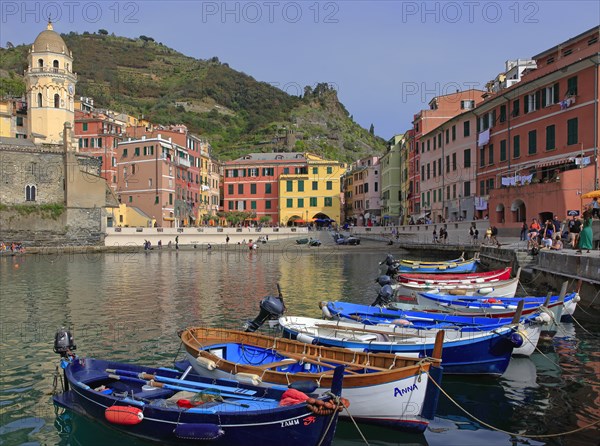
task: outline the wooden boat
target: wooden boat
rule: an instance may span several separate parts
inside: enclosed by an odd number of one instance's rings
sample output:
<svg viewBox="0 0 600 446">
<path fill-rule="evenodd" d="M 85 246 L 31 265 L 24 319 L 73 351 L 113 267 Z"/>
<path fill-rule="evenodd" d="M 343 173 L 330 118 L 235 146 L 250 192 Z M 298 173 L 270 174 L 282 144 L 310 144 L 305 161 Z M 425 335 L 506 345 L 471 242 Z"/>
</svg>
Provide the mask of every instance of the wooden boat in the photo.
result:
<svg viewBox="0 0 600 446">
<path fill-rule="evenodd" d="M 434 346 L 434 341 L 438 330 L 425 330 L 402 327 L 395 324 L 374 326 L 365 324 L 336 321 L 330 321 L 301 317 L 282 317 L 278 319 L 285 336 L 304 342 L 336 347 L 348 348 L 353 350 L 377 353 L 391 353 L 421 357 L 431 356 Z M 488 374 L 501 375 L 507 367 L 514 347 L 520 347 L 523 342 L 522 336 L 517 333 L 517 323 L 492 331 L 467 330 L 445 332 L 442 359 L 444 366 L 444 373 L 459 374 Z"/>
<path fill-rule="evenodd" d="M 344 395 L 351 401 L 353 418 L 366 423 L 384 425 L 405 431 L 423 432 L 434 415 L 439 391 L 436 385 L 428 383 L 428 371 L 439 384 L 441 369 L 435 360 L 408 358 L 390 354 L 368 354 L 337 348 L 331 348 L 304 343 L 282 338 L 274 338 L 258 334 L 211 328 L 189 328 L 181 333 L 181 339 L 188 353 L 190 362 L 198 374 L 213 378 L 242 379 L 254 379 L 256 383 L 286 385 L 308 381 L 315 385 L 317 394 L 326 391 L 331 384 L 332 372 L 337 365 L 345 364 Z M 432 358 L 441 358 L 442 338 L 441 334 L 432 354 Z"/>
<path fill-rule="evenodd" d="M 425 262 L 405 260 L 400 260 L 396 269 L 399 273 L 408 272 L 436 274 L 443 273 L 472 273 L 476 271 L 479 260 L 476 258 L 469 259 L 471 260 L 457 259 L 452 261 L 436 262 Z"/>
<path fill-rule="evenodd" d="M 554 318 L 557 322 L 564 316 L 572 315 L 580 298 L 579 293 L 572 293 L 564 295 L 558 295 L 547 297 L 524 297 L 504 298 L 500 299 L 474 296 L 457 296 L 440 294 L 418 293 L 417 300 L 419 307 L 425 310 L 433 310 L 449 312 L 458 312 L 463 315 L 468 314 L 488 315 L 494 317 L 512 317 L 520 301 L 524 302 L 523 315 L 539 312 L 541 305 L 551 310 Z"/>
<path fill-rule="evenodd" d="M 376 306 L 370 306 L 339 301 L 335 302 L 320 302 L 322 312 L 325 318 L 354 322 L 359 322 L 366 325 L 394 324 L 417 329 L 442 329 L 446 331 L 454 331 L 468 329 L 474 329 L 482 331 L 491 331 L 513 323 L 513 318 L 496 318 L 472 316 L 459 316 L 443 313 L 431 313 L 393 309 Z M 536 313 L 519 319 L 518 333 L 522 335 L 524 341 L 522 345 L 513 349 L 513 355 L 530 356 L 535 350 L 543 327 L 551 322 L 550 316 L 545 313 Z"/>
<path fill-rule="evenodd" d="M 399 274 L 396 278 L 397 281 L 403 283 L 420 283 L 469 284 L 474 283 L 479 284 L 498 280 L 496 281 L 510 280 L 512 268 L 508 267 L 503 269 L 486 272 L 456 274 L 450 273 L 441 273 L 433 275 L 422 273 L 407 273 Z"/>
<path fill-rule="evenodd" d="M 452 284 L 430 283 L 399 283 L 392 286 L 395 296 L 401 296 L 415 300 L 417 299 L 417 294 L 425 292 L 431 294 L 447 294 L 455 296 L 471 296 L 487 298 L 492 297 L 514 297 L 519 283 L 519 276 L 510 280 L 471 284 Z"/>
<path fill-rule="evenodd" d="M 199 444 L 261 446 L 268 444 L 284 444 L 297 446 L 331 444 L 338 417 L 343 367 L 333 372 L 332 395 L 304 400 L 300 398 L 290 405 L 281 405 L 279 401 L 291 395 L 281 388 L 264 388 L 234 382 L 202 378 L 197 375 L 168 368 L 153 368 L 88 358 L 82 359 L 64 351 L 62 361 L 66 386 L 64 391 L 54 396 L 55 404 L 96 420 L 128 434 L 166 444 Z"/>
</svg>

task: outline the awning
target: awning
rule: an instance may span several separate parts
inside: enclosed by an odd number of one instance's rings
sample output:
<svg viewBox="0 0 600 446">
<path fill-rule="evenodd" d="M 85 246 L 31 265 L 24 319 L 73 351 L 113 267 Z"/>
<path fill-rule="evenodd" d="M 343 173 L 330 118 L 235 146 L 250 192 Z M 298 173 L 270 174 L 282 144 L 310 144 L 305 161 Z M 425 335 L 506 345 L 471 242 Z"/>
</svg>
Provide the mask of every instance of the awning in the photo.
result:
<svg viewBox="0 0 600 446">
<path fill-rule="evenodd" d="M 562 158 L 564 159 L 549 160 L 541 162 L 537 164 L 536 163 L 536 167 L 546 167 L 553 166 L 570 163 L 573 162 L 572 158 Z"/>
<path fill-rule="evenodd" d="M 176 220 L 172 217 L 163 217 L 163 220 L 166 221 L 173 221 Z"/>
</svg>

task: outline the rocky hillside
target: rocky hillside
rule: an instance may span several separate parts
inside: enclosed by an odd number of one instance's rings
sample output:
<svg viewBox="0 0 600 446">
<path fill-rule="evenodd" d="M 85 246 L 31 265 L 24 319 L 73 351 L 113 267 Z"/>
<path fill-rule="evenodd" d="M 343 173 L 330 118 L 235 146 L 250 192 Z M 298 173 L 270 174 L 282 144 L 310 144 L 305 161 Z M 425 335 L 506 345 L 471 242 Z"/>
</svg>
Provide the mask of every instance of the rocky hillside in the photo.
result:
<svg viewBox="0 0 600 446">
<path fill-rule="evenodd" d="M 101 29 L 98 33 L 70 34 L 62 36 L 73 53 L 75 70 L 78 74 L 77 95 L 93 97 L 97 106 L 144 117 L 158 124 L 185 123 L 192 132 L 206 137 L 211 141 L 217 156 L 226 159 L 240 156 L 247 152 L 279 150 L 307 150 L 331 158 L 349 161 L 374 153 L 382 153 L 385 149 L 385 142 L 353 122 L 345 108 L 338 100 L 336 93 L 325 84 L 319 84 L 313 89 L 306 87 L 303 97 L 292 96 L 264 82 L 259 82 L 248 75 L 231 68 L 216 57 L 208 60 L 199 60 L 184 55 L 145 36 L 135 39 L 114 36 Z M 8 49 L 0 48 L 0 95 L 22 95 L 24 90 L 22 74 L 26 66 L 27 45 Z"/>
</svg>

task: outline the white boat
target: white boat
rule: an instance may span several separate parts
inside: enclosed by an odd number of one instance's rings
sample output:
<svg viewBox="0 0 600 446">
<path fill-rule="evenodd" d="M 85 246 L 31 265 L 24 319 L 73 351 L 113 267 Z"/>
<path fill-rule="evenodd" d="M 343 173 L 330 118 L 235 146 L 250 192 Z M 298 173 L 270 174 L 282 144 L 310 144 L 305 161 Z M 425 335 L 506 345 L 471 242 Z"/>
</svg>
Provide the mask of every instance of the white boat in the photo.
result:
<svg viewBox="0 0 600 446">
<path fill-rule="evenodd" d="M 417 299 L 419 293 L 442 294 L 446 294 L 456 296 L 475 296 L 484 298 L 495 297 L 514 297 L 519 283 L 519 278 L 517 277 L 512 279 L 504 281 L 492 281 L 482 284 L 478 283 L 460 284 L 422 283 L 399 283 L 392 286 L 395 296 L 409 297 L 413 299 Z"/>
</svg>

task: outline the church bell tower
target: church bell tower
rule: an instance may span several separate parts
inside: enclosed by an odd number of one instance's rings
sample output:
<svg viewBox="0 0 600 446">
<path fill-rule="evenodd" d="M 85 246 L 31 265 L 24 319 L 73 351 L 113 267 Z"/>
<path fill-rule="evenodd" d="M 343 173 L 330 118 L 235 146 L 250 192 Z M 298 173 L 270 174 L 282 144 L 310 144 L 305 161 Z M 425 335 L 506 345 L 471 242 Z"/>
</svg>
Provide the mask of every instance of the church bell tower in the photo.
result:
<svg viewBox="0 0 600 446">
<path fill-rule="evenodd" d="M 28 67 L 25 73 L 26 90 L 28 106 L 28 136 L 37 144 L 51 144 L 62 145 L 64 141 L 63 134 L 66 122 L 71 124 L 67 128 L 74 129 L 74 99 L 77 77 L 72 70 L 73 61 L 72 54 L 59 34 L 54 31 L 50 21 L 47 28 L 38 35 L 28 53 Z M 77 151 L 77 146 L 74 142 L 73 135 L 67 135 L 69 150 Z"/>
</svg>

